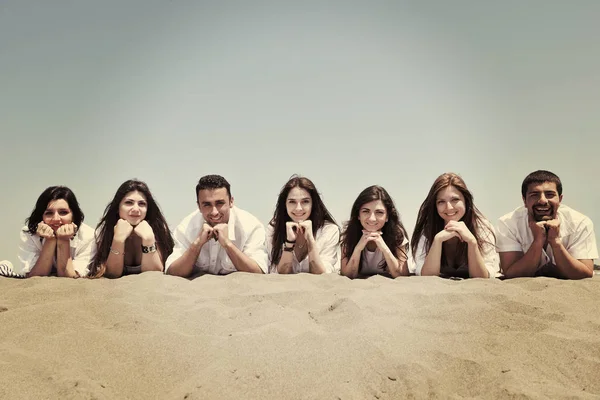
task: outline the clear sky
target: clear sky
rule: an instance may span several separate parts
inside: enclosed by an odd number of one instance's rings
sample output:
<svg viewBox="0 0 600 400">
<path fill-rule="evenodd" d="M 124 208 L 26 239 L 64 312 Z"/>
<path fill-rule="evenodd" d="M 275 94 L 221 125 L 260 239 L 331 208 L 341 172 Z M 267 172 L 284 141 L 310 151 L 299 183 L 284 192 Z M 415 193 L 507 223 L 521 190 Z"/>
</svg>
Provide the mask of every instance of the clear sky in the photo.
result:
<svg viewBox="0 0 600 400">
<path fill-rule="evenodd" d="M 127 178 L 146 180 L 172 228 L 195 207 L 194 187 L 201 175 L 218 172 L 230 181 L 236 204 L 267 223 L 272 215 L 277 194 L 290 175 L 297 173 L 312 178 L 338 223 L 344 222 L 359 191 L 372 184 L 382 184 L 393 197 L 410 234 L 419 208 L 436 176 L 450 170 L 462 175 L 484 214 L 492 221 L 522 204 L 519 184 L 528 173 L 537 169 L 550 169 L 563 179 L 565 203 L 589 216 L 600 227 L 600 151 L 600 2 L 595 0 L 419 1 L 249 1 L 117 0 L 90 1 L 0 0 L 0 174 L 2 185 L 0 258 L 16 262 L 18 234 L 40 193 L 48 186 L 61 184 L 74 189 L 90 226 L 95 226 L 118 187 Z"/>
</svg>

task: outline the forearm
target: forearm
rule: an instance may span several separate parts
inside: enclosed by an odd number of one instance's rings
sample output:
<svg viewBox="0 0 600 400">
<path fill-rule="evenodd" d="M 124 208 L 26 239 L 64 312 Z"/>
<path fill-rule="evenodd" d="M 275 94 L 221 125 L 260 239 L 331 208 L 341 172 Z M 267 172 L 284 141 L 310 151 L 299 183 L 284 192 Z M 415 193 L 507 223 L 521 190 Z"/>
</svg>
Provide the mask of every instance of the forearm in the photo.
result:
<svg viewBox="0 0 600 400">
<path fill-rule="evenodd" d="M 407 262 L 407 257 L 405 256 L 396 257 L 389 248 L 382 251 L 389 272 L 392 277 L 396 278 L 400 276 L 408 276 L 409 274 Z"/>
<path fill-rule="evenodd" d="M 118 278 L 123 275 L 124 267 L 125 241 L 122 241 L 113 239 L 108 255 L 106 262 L 104 263 L 105 269 L 104 276 L 111 278 Z"/>
<path fill-rule="evenodd" d="M 442 242 L 434 239 L 433 243 L 426 256 L 421 272 L 421 276 L 439 276 L 440 272 L 441 261 L 442 247 Z"/>
<path fill-rule="evenodd" d="M 154 271 L 164 271 L 164 265 L 162 259 L 162 253 L 158 247 L 156 250 L 150 253 L 142 253 L 141 260 L 141 272 Z M 156 242 L 153 236 L 152 238 L 145 239 L 141 242 L 143 246 L 156 246 Z"/>
<path fill-rule="evenodd" d="M 543 243 L 539 243 L 534 241 L 526 253 L 517 261 L 507 267 L 502 266 L 504 275 L 508 278 L 521 277 L 534 277 L 538 267 L 539 261 L 541 259 Z"/>
<path fill-rule="evenodd" d="M 167 270 L 167 274 L 176 276 L 187 277 L 192 274 L 194 265 L 199 255 L 203 245 L 203 244 L 194 242 L 180 257 L 173 261 Z"/>
<path fill-rule="evenodd" d="M 60 239 L 57 242 L 57 252 L 56 250 L 57 258 L 56 266 L 57 272 L 57 276 L 62 277 L 67 277 L 78 278 L 79 274 L 75 271 L 72 260 L 70 252 L 70 240 L 68 239 L 64 240 Z"/>
<path fill-rule="evenodd" d="M 294 272 L 293 269 L 293 252 L 291 251 L 282 251 L 281 257 L 279 262 L 276 268 L 277 268 L 277 272 L 280 274 L 290 274 Z"/>
<path fill-rule="evenodd" d="M 28 277 L 39 276 L 46 276 L 50 275 L 52 269 L 53 259 L 55 254 L 56 248 L 56 239 L 46 239 L 39 256 L 38 260 L 27 275 Z"/>
<path fill-rule="evenodd" d="M 141 263 L 141 272 L 154 271 L 164 271 L 164 266 L 159 252 L 157 251 L 152 253 L 143 253 Z"/>
<path fill-rule="evenodd" d="M 468 243 L 468 252 L 467 250 L 469 276 L 472 278 L 489 278 L 489 273 L 485 265 L 485 261 L 482 255 L 478 245 L 477 241 Z"/>
<path fill-rule="evenodd" d="M 357 278 L 361 260 L 362 250 L 356 246 L 349 260 L 345 263 L 345 259 L 342 260 L 340 274 L 351 279 Z"/>
<path fill-rule="evenodd" d="M 327 272 L 327 269 L 320 255 L 320 250 L 315 241 L 311 240 L 308 244 L 308 252 L 309 268 L 309 272 L 313 274 L 322 274 Z"/>
<path fill-rule="evenodd" d="M 228 242 L 224 247 L 227 254 L 230 259 L 237 270 L 242 272 L 259 273 L 263 273 L 257 262 L 253 260 L 236 247 L 232 242 Z"/>
<path fill-rule="evenodd" d="M 593 266 L 591 269 L 582 262 L 570 255 L 562 243 L 559 241 L 555 243 L 551 243 L 552 250 L 554 255 L 556 266 L 558 270 L 565 278 L 572 279 L 580 279 L 593 277 Z"/>
</svg>

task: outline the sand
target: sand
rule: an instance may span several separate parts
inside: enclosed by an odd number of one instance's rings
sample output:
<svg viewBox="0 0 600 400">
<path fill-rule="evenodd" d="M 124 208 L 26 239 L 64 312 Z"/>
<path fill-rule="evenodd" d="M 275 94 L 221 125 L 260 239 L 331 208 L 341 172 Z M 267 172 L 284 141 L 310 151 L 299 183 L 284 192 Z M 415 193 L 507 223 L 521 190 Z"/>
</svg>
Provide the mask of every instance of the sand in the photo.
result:
<svg viewBox="0 0 600 400">
<path fill-rule="evenodd" d="M 393 280 L 381 277 L 352 281 L 340 276 L 232 274 L 228 276 L 203 276 L 191 281 L 151 272 L 114 280 L 35 278 L 24 280 L 0 278 L 0 398 L 121 399 L 386 399 L 409 398 L 599 398 L 600 390 L 600 277 L 579 281 L 561 281 L 548 278 L 456 281 L 430 277 L 412 277 Z"/>
</svg>

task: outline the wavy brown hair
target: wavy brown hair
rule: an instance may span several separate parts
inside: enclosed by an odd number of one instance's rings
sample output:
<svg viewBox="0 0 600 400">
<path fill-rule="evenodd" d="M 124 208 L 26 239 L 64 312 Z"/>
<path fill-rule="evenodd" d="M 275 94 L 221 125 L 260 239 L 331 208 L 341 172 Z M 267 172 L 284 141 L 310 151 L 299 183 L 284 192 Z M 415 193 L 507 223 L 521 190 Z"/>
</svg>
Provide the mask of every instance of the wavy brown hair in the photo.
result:
<svg viewBox="0 0 600 400">
<path fill-rule="evenodd" d="M 413 255 L 413 259 L 416 259 L 416 251 L 421 236 L 425 236 L 425 252 L 428 253 L 431 247 L 435 235 L 445 227 L 445 222 L 439 215 L 436 204 L 438 193 L 450 186 L 454 187 L 464 196 L 465 202 L 465 214 L 461 220 L 463 221 L 469 230 L 476 238 L 480 251 L 483 251 L 483 246 L 487 243 L 493 245 L 493 243 L 483 237 L 482 232 L 484 228 L 484 217 L 474 204 L 473 196 L 467 187 L 464 181 L 459 175 L 450 172 L 440 175 L 434 182 L 426 198 L 420 207 L 414 231 L 413 231 L 411 247 Z M 467 243 L 460 242 L 457 249 L 457 260 L 461 263 L 467 262 Z M 441 260 L 445 260 L 443 248 Z M 494 231 L 489 232 L 494 236 Z"/>
<path fill-rule="evenodd" d="M 361 238 L 363 228 L 359 218 L 359 214 L 360 210 L 363 205 L 372 201 L 381 200 L 386 209 L 388 220 L 382 228 L 382 238 L 390 250 L 397 256 L 396 251 L 399 248 L 406 257 L 409 245 L 402 246 L 404 240 L 408 235 L 401 221 L 400 216 L 390 195 L 382 186 L 374 185 L 363 190 L 358 196 L 354 202 L 351 211 L 350 219 L 345 224 L 341 239 L 342 257 L 350 259 L 355 248 Z M 378 267 L 384 271 L 388 267 L 384 258 Z"/>
<path fill-rule="evenodd" d="M 278 264 L 281 256 L 283 243 L 286 238 L 286 223 L 291 220 L 287 212 L 286 202 L 289 193 L 293 188 L 298 187 L 305 190 L 310 194 L 312 201 L 312 206 L 311 213 L 309 217 L 312 223 L 313 235 L 328 222 L 337 225 L 334 219 L 325 206 L 314 184 L 309 178 L 293 175 L 282 188 L 279 194 L 275 208 L 274 216 L 269 223 L 273 228 L 271 259 L 272 264 Z"/>
<path fill-rule="evenodd" d="M 167 223 L 158 205 L 145 182 L 133 179 L 127 181 L 120 185 L 112 200 L 106 207 L 102 218 L 96 228 L 96 233 L 97 251 L 92 263 L 89 277 L 98 278 L 103 276 L 106 268 L 105 264 L 108 257 L 114 234 L 114 228 L 119 218 L 119 206 L 122 199 L 129 193 L 133 191 L 137 191 L 145 195 L 147 202 L 147 211 L 145 219 L 151 227 L 154 233 L 156 240 L 156 245 L 160 251 L 163 264 L 167 258 L 172 252 L 174 246 L 174 242 Z"/>
</svg>

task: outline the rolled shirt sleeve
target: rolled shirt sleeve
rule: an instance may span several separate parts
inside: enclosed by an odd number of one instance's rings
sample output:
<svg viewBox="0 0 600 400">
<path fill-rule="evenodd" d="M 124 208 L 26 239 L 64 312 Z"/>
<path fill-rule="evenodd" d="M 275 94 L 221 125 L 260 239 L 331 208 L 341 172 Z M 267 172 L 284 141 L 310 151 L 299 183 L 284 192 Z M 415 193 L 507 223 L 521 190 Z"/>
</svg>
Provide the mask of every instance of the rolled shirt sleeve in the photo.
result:
<svg viewBox="0 0 600 400">
<path fill-rule="evenodd" d="M 247 239 L 244 244 L 243 248 L 241 249 L 243 253 L 257 263 L 265 275 L 268 273 L 268 267 L 269 259 L 266 248 L 266 231 L 264 227 L 261 223 L 258 223 L 248 235 Z"/>
<path fill-rule="evenodd" d="M 340 232 L 338 226 L 329 222 L 322 227 L 319 253 L 321 260 L 325 267 L 327 273 L 339 273 L 340 269 L 340 250 L 339 246 L 340 238 Z"/>
<path fill-rule="evenodd" d="M 570 255 L 579 260 L 588 259 L 598 259 L 598 254 L 594 230 L 593 223 L 590 219 L 586 217 L 573 232 L 566 248 Z"/>
<path fill-rule="evenodd" d="M 29 273 L 39 258 L 42 247 L 42 243 L 37 235 L 32 235 L 24 230 L 26 227 L 20 232 L 20 239 L 18 257 L 18 262 L 14 266 L 14 271 L 16 274 L 25 275 Z"/>
</svg>

